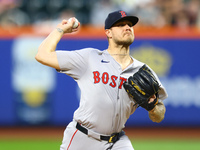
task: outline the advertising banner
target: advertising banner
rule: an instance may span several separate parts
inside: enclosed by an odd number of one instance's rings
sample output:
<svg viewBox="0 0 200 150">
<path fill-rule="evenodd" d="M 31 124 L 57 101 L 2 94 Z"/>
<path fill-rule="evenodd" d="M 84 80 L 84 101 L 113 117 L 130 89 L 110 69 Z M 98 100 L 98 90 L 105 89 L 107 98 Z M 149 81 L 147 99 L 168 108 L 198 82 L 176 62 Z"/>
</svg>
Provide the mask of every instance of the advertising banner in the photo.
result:
<svg viewBox="0 0 200 150">
<path fill-rule="evenodd" d="M 55 87 L 55 73 L 53 69 L 44 66 L 38 63 L 34 58 L 37 51 L 38 45 L 42 42 L 43 38 L 27 37 L 19 37 L 14 40 L 12 47 L 12 80 L 13 96 L 13 100 L 15 108 L 17 123 L 30 124 L 39 124 L 50 123 L 51 114 L 52 112 L 51 108 L 53 96 L 53 92 Z"/>
<path fill-rule="evenodd" d="M 73 119 L 73 112 L 78 108 L 80 92 L 76 83 L 72 78 L 64 74 L 57 73 L 56 70 L 40 64 L 34 59 L 38 47 L 44 38 L 39 37 L 20 37 L 12 39 L 1 39 L 0 42 L 3 52 L 0 56 L 1 68 L 1 82 L 0 87 L 1 91 L 0 98 L 0 125 L 14 125 L 19 123 L 32 124 L 38 124 L 65 125 Z M 133 57 L 148 64 L 158 75 L 161 81 L 166 88 L 169 96 L 164 102 L 167 109 L 165 118 L 160 124 L 152 123 L 148 116 L 148 112 L 139 107 L 129 119 L 126 126 L 196 126 L 200 126 L 200 120 L 198 114 L 200 114 L 200 97 L 197 95 L 200 90 L 200 72 L 198 64 L 199 64 L 200 48 L 199 39 L 157 39 L 137 39 L 136 39 L 130 48 L 130 52 Z M 63 38 L 59 43 L 57 47 L 58 50 L 75 50 L 90 47 L 99 48 L 97 49 L 103 50 L 107 48 L 108 44 L 106 39 L 68 39 Z"/>
</svg>

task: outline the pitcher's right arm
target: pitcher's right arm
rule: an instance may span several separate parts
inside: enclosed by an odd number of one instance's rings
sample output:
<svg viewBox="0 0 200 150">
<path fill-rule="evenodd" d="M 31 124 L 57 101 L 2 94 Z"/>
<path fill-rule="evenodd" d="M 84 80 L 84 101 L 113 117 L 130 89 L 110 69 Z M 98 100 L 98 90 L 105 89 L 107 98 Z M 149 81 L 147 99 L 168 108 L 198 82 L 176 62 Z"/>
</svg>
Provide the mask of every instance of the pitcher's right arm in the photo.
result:
<svg viewBox="0 0 200 150">
<path fill-rule="evenodd" d="M 40 45 L 38 49 L 38 51 L 35 57 L 36 60 L 42 64 L 43 64 L 56 69 L 60 69 L 58 62 L 57 57 L 55 50 L 58 43 L 61 39 L 64 34 L 66 33 L 70 33 L 78 31 L 78 30 L 80 26 L 80 22 L 78 27 L 74 29 L 72 27 L 75 20 L 74 17 L 71 22 L 66 21 L 68 20 L 64 20 L 59 24 L 58 24 L 56 29 L 54 29 Z"/>
</svg>

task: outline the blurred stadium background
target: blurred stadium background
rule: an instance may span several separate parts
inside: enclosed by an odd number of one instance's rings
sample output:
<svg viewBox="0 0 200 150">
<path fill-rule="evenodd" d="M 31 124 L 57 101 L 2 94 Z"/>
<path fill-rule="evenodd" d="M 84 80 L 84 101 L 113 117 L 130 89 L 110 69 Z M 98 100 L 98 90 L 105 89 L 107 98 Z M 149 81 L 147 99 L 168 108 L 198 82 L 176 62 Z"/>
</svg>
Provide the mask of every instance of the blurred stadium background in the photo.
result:
<svg viewBox="0 0 200 150">
<path fill-rule="evenodd" d="M 72 120 L 73 114 L 79 103 L 79 96 L 80 92 L 75 81 L 66 75 L 57 73 L 54 69 L 44 66 L 36 62 L 34 58 L 38 47 L 42 41 L 56 26 L 63 19 L 68 19 L 75 16 L 81 23 L 81 30 L 77 33 L 64 36 L 57 46 L 57 49 L 64 50 L 71 50 L 89 47 L 95 47 L 103 50 L 107 48 L 107 40 L 104 33 L 104 20 L 108 13 L 114 10 L 122 9 L 130 14 L 137 15 L 140 19 L 139 24 L 134 28 L 136 38 L 134 42 L 131 46 L 131 55 L 136 58 L 148 64 L 159 76 L 161 81 L 167 89 L 169 96 L 164 102 L 166 106 L 167 110 L 165 119 L 159 124 L 151 122 L 146 111 L 140 108 L 128 119 L 126 132 L 131 139 L 136 150 L 158 150 L 162 149 L 183 150 L 189 149 L 194 150 L 199 150 L 200 146 L 199 142 L 200 138 L 200 98 L 198 94 L 200 91 L 200 72 L 199 68 L 200 44 L 200 0 L 0 0 L 0 46 L 1 50 L 0 61 L 1 78 L 0 79 L 0 149 L 4 150 L 17 149 L 15 150 L 47 149 L 49 150 L 58 149 L 62 139 L 62 135 L 66 125 Z"/>
</svg>

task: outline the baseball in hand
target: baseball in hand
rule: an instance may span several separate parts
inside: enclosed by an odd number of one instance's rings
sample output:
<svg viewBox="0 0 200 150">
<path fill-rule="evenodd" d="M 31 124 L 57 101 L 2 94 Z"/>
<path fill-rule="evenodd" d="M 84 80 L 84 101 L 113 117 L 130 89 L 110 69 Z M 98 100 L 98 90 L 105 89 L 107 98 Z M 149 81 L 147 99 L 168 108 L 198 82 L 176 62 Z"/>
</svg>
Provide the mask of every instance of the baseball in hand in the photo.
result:
<svg viewBox="0 0 200 150">
<path fill-rule="evenodd" d="M 77 23 L 79 22 L 75 17 L 75 21 L 72 28 L 77 28 L 79 24 Z M 72 20 L 72 18 L 71 18 L 67 21 L 71 22 Z"/>
</svg>

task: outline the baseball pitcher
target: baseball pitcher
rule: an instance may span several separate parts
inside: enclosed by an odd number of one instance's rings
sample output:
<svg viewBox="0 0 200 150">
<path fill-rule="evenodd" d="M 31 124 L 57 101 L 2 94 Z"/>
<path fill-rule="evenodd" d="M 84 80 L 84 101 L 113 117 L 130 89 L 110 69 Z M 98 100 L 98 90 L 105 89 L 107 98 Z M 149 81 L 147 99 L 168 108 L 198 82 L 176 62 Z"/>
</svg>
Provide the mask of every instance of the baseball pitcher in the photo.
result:
<svg viewBox="0 0 200 150">
<path fill-rule="evenodd" d="M 132 150 L 134 149 L 129 139 L 123 131 L 127 120 L 134 112 L 138 107 L 142 107 L 148 111 L 149 117 L 153 122 L 160 122 L 164 119 L 165 111 L 165 107 L 162 101 L 167 97 L 166 91 L 155 72 L 145 64 L 137 60 L 129 55 L 130 50 L 129 48 L 134 40 L 134 25 L 136 25 L 139 19 L 135 16 L 130 16 L 125 12 L 121 10 L 109 13 L 105 21 L 105 31 L 108 41 L 108 48 L 102 51 L 94 48 L 86 48 L 72 51 L 60 50 L 56 50 L 56 47 L 63 35 L 78 31 L 80 28 L 80 23 L 74 18 L 69 21 L 64 19 L 48 36 L 41 44 L 35 57 L 37 61 L 43 64 L 54 68 L 59 72 L 72 77 L 77 83 L 81 91 L 80 105 L 74 113 L 73 119 L 67 126 L 64 132 L 63 140 L 60 149 L 61 150 Z"/>
</svg>

